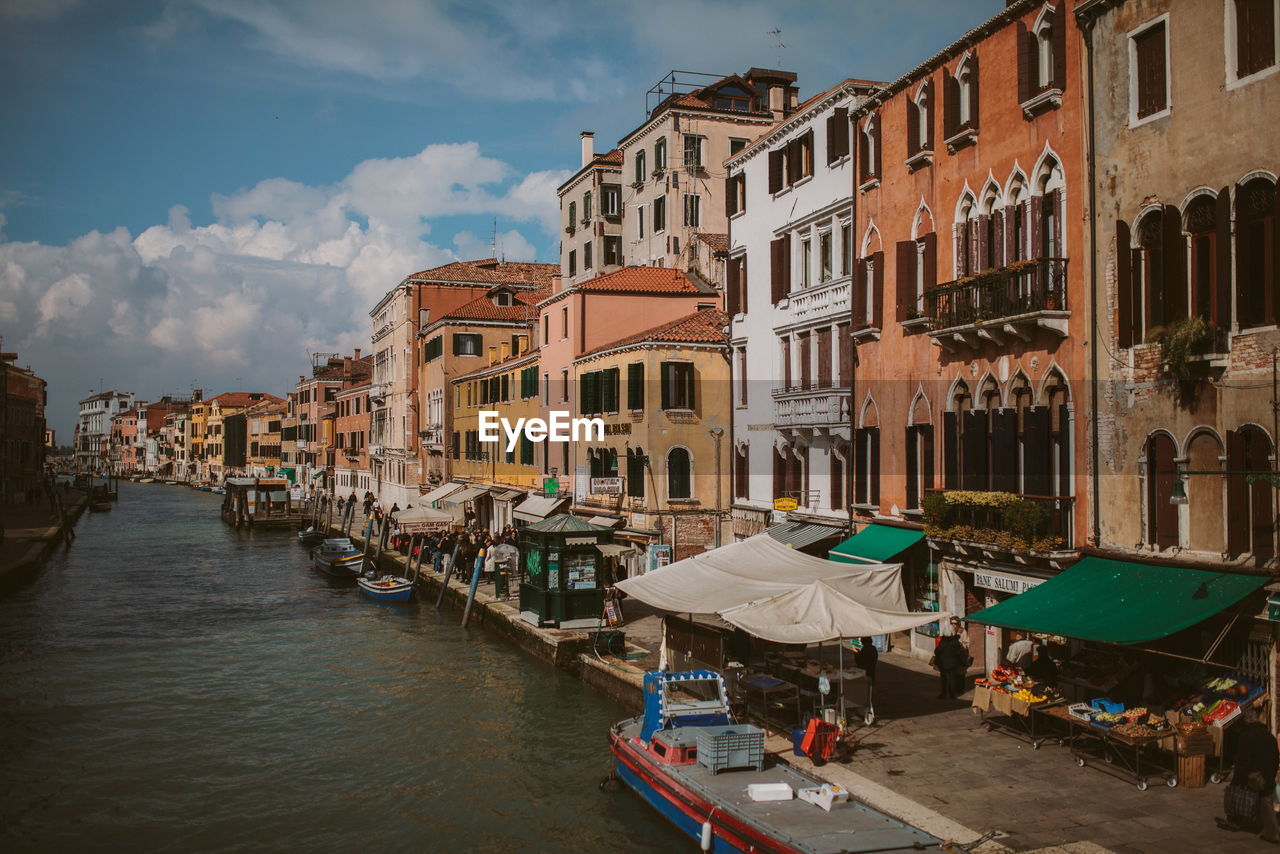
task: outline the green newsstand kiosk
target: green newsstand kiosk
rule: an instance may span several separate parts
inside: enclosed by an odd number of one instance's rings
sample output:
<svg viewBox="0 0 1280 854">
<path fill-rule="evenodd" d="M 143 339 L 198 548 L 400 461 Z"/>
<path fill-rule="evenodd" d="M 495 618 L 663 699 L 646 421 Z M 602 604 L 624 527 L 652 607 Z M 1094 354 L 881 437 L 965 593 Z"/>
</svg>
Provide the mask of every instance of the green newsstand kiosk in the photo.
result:
<svg viewBox="0 0 1280 854">
<path fill-rule="evenodd" d="M 525 578 L 520 587 L 519 607 L 526 619 L 538 625 L 550 624 L 558 627 L 578 621 L 589 621 L 593 625 L 603 611 L 604 592 L 599 582 L 603 561 L 598 545 L 612 543 L 613 529 L 592 524 L 568 514 L 558 514 L 520 530 L 519 546 Z"/>
</svg>

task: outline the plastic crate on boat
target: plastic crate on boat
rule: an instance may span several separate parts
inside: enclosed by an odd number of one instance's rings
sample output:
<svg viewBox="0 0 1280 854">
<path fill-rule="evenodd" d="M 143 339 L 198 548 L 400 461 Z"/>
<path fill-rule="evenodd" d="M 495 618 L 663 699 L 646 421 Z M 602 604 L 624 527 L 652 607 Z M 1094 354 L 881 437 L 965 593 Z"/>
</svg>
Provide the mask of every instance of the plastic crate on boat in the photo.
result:
<svg viewBox="0 0 1280 854">
<path fill-rule="evenodd" d="M 725 727 L 707 727 L 700 729 L 697 735 L 697 762 L 714 774 L 724 769 L 753 767 L 757 770 L 763 770 L 764 746 L 764 731 L 748 723 Z"/>
</svg>

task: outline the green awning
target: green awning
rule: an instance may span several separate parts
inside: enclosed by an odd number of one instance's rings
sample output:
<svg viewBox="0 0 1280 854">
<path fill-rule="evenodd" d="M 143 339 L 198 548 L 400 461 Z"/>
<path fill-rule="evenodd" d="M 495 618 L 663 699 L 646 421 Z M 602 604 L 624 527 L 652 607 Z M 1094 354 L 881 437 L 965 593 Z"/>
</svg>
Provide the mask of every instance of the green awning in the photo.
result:
<svg viewBox="0 0 1280 854">
<path fill-rule="evenodd" d="M 295 469 L 287 467 L 283 467 L 279 470 L 279 474 L 287 478 L 291 482 L 295 482 Z"/>
<path fill-rule="evenodd" d="M 923 539 L 925 534 L 921 530 L 897 527 L 872 523 L 850 538 L 831 549 L 828 559 L 852 563 L 867 561 L 878 563 L 886 562 Z"/>
<path fill-rule="evenodd" d="M 1028 590 L 966 618 L 978 623 L 1079 639 L 1121 644 L 1139 644 L 1162 638 L 1201 622 L 1231 606 L 1268 583 L 1268 577 L 1227 573 L 1190 568 L 1148 565 L 1088 556 L 1067 570 Z"/>
</svg>

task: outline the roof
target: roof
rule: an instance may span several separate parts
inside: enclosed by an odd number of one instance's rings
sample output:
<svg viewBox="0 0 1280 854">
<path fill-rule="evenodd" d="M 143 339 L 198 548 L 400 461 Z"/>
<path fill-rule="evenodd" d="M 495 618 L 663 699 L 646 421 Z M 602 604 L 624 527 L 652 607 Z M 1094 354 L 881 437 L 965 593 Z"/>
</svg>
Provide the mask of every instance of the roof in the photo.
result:
<svg viewBox="0 0 1280 854">
<path fill-rule="evenodd" d="M 837 84 L 808 98 L 786 117 L 778 121 L 765 132 L 728 159 L 736 162 L 741 160 L 748 154 L 770 144 L 770 139 L 775 131 L 785 125 L 792 124 L 798 127 L 804 123 L 806 111 L 816 104 L 826 100 L 840 91 L 849 88 L 862 88 L 869 91 L 883 88 L 886 84 L 882 82 L 865 80 L 857 78 L 847 78 Z"/>
<path fill-rule="evenodd" d="M 615 171 L 620 170 L 623 164 L 623 154 L 621 148 L 615 148 L 603 154 L 594 153 L 591 161 L 575 172 L 557 188 L 557 194 L 561 194 L 568 187 L 572 185 L 592 169 L 600 168 Z"/>
<path fill-rule="evenodd" d="M 459 261 L 411 274 L 405 278 L 405 282 L 449 282 L 465 284 L 509 284 L 519 286 L 549 287 L 552 276 L 560 274 L 560 265 L 529 262 L 508 262 L 495 259 L 482 259 L 470 261 Z"/>
<path fill-rule="evenodd" d="M 523 530 L 527 532 L 550 533 L 568 532 L 573 533 L 598 533 L 610 530 L 602 526 L 592 524 L 569 514 L 558 514 L 549 517 L 539 522 L 526 526 Z"/>
<path fill-rule="evenodd" d="M 729 249 L 729 235 L 721 233 L 698 233 L 694 238 L 707 244 L 713 252 L 727 252 Z"/>
<path fill-rule="evenodd" d="M 604 165 L 614 165 L 621 166 L 623 163 L 623 154 L 620 148 L 615 148 L 602 155 L 597 154 L 594 159 L 594 163 Z"/>
<path fill-rule="evenodd" d="M 488 294 L 477 298 L 454 309 L 441 317 L 440 320 L 477 320 L 518 322 L 531 320 L 536 316 L 537 312 L 534 306 L 538 300 L 550 295 L 548 290 L 541 289 L 532 293 L 526 292 L 515 292 L 513 305 L 507 306 L 496 305 Z"/>
<path fill-rule="evenodd" d="M 628 266 L 616 271 L 577 283 L 573 287 L 579 291 L 591 293 L 595 292 L 700 294 L 705 292 L 687 277 L 685 273 L 677 269 L 641 266 Z"/>
<path fill-rule="evenodd" d="M 654 342 L 660 343 L 697 344 L 701 343 L 722 344 L 725 340 L 724 328 L 729 322 L 729 317 L 726 312 L 717 308 L 699 310 L 691 314 L 597 348 L 584 354 L 583 358 L 595 354 L 636 344 Z"/>
<path fill-rule="evenodd" d="M 450 379 L 451 384 L 461 382 L 492 372 L 501 372 L 525 361 L 537 361 L 540 348 L 535 347 L 520 353 L 512 354 L 498 361 L 464 374 L 459 375 Z"/>
<path fill-rule="evenodd" d="M 283 402 L 283 399 L 266 393 L 250 392 L 227 392 L 205 399 L 199 402 L 206 404 L 217 402 L 221 408 L 235 408 L 246 407 L 266 401 Z"/>
</svg>

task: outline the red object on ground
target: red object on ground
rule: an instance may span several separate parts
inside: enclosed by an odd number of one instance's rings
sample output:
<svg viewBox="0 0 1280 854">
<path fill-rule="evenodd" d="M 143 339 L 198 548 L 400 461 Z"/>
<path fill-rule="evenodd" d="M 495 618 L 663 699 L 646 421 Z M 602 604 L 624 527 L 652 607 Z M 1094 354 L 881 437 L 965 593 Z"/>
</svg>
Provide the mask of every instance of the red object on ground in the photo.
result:
<svg viewBox="0 0 1280 854">
<path fill-rule="evenodd" d="M 828 723 L 818 718 L 810 718 L 801 745 L 803 753 L 812 759 L 828 760 L 833 756 L 838 734 L 838 727 L 834 724 Z"/>
</svg>

